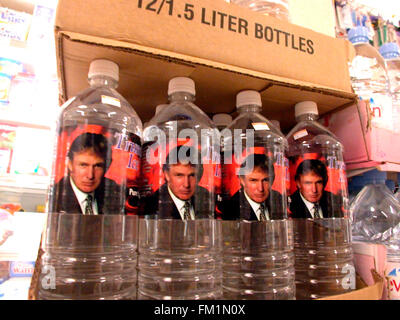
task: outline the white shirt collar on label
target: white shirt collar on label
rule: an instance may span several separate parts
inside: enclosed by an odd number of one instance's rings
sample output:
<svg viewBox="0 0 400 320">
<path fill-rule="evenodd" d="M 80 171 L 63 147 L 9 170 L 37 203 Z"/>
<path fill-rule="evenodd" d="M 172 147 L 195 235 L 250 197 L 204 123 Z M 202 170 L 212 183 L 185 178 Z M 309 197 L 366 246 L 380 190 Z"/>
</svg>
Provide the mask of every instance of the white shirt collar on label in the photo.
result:
<svg viewBox="0 0 400 320">
<path fill-rule="evenodd" d="M 247 200 L 252 208 L 257 217 L 258 220 L 260 220 L 260 208 L 261 204 L 254 201 L 249 197 L 245 191 L 244 192 L 245 196 Z M 265 205 L 265 209 L 264 212 L 267 220 L 270 220 L 269 215 L 268 209 Z"/>
<path fill-rule="evenodd" d="M 299 192 L 299 193 L 308 210 L 313 218 L 315 218 L 314 216 L 314 212 L 313 207 L 314 209 L 314 203 L 313 203 L 309 201 L 304 198 L 300 191 Z M 320 216 L 323 217 L 323 215 L 321 207 L 319 205 L 319 209 L 318 211 Z"/>
<path fill-rule="evenodd" d="M 90 193 L 87 193 L 83 192 L 80 190 L 78 188 L 75 184 L 72 178 L 70 176 L 70 181 L 72 188 L 79 203 L 81 208 L 82 213 L 85 214 L 86 204 L 86 199 L 89 194 L 92 195 L 93 200 L 92 204 L 93 210 L 93 212 L 96 216 L 98 213 L 97 202 L 94 196 L 94 192 Z"/>
<path fill-rule="evenodd" d="M 185 201 L 178 198 L 177 198 L 168 186 L 168 191 L 177 208 L 182 219 L 183 221 L 184 219 L 184 209 Z M 192 205 L 190 207 L 190 211 L 191 219 L 194 220 L 195 218 L 194 209 Z"/>
</svg>

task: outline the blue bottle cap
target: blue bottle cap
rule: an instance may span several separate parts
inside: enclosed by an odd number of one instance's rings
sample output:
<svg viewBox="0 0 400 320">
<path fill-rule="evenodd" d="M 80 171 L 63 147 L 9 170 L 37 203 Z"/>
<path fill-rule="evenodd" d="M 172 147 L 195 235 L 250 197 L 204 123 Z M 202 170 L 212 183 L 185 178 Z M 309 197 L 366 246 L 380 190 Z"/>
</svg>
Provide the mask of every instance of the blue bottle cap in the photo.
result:
<svg viewBox="0 0 400 320">
<path fill-rule="evenodd" d="M 400 55 L 400 51 L 399 47 L 396 42 L 392 42 L 390 43 L 386 43 L 382 45 L 379 49 L 380 54 L 386 59 L 391 59 L 398 58 Z"/>
<path fill-rule="evenodd" d="M 369 41 L 368 33 L 368 29 L 367 27 L 359 26 L 354 28 L 353 28 L 348 31 L 348 38 L 350 42 L 354 44 L 361 43 L 368 43 Z"/>
</svg>

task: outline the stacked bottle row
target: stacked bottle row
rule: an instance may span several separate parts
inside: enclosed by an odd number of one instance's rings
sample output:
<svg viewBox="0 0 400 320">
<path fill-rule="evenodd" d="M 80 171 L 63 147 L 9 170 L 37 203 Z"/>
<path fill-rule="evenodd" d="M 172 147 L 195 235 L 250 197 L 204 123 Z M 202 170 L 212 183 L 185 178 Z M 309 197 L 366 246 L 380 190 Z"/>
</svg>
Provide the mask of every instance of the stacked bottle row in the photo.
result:
<svg viewBox="0 0 400 320">
<path fill-rule="evenodd" d="M 353 89 L 360 99 L 370 102 L 371 121 L 373 126 L 393 131 L 397 133 L 400 129 L 399 87 L 400 79 L 398 75 L 400 71 L 400 53 L 398 45 L 393 42 L 384 44 L 380 47 L 379 51 L 369 43 L 368 31 L 367 27 L 359 26 L 349 30 L 348 37 L 354 46 L 356 55 L 349 65 L 349 71 Z"/>
<path fill-rule="evenodd" d="M 90 219 L 111 215 L 125 216 L 136 215 L 140 217 L 138 275 L 139 298 L 178 299 L 228 298 L 233 299 L 295 299 L 294 275 L 296 271 L 297 296 L 303 300 L 355 289 L 341 278 L 354 279 L 347 207 L 347 183 L 342 155 L 342 146 L 335 136 L 317 122 L 318 114 L 317 105 L 311 101 L 298 103 L 295 110 L 298 123 L 286 137 L 273 123 L 261 115 L 262 105 L 260 93 L 250 90 L 240 91 L 237 96 L 238 117 L 220 131 L 207 115 L 195 104 L 195 85 L 192 79 L 181 77 L 171 79 L 168 88 L 169 104 L 158 108 L 156 114 L 142 130 L 141 121 L 131 106 L 115 90 L 118 80 L 118 66 L 111 61 L 96 60 L 90 65 L 89 80 L 91 87 L 66 103 L 62 109 L 59 122 L 52 183 L 50 187 L 48 210 L 50 218 L 61 214 L 61 218 L 49 222 L 48 236 L 58 244 L 65 243 L 59 236 L 67 223 L 72 234 L 67 234 L 81 244 L 93 239 L 92 233 L 82 231 L 85 224 L 62 214 L 77 213 Z M 50 240 L 46 242 L 44 261 L 71 261 L 71 242 L 61 248 Z M 190 291 L 190 295 L 179 295 L 181 284 Z M 101 218 L 97 229 L 104 230 L 102 223 L 111 223 Z M 222 269 L 222 290 L 217 287 Z M 85 255 L 85 246 L 79 256 Z"/>
<path fill-rule="evenodd" d="M 275 125 L 261 114 L 262 104 L 260 93 L 250 90 L 245 90 L 237 94 L 237 109 L 239 116 L 224 129 L 219 130 L 210 118 L 195 104 L 195 84 L 191 78 L 178 77 L 171 80 L 168 87 L 169 104 L 157 107 L 156 115 L 148 122 L 143 131 L 140 118 L 126 100 L 115 90 L 118 80 L 118 66 L 111 61 L 97 60 L 91 64 L 89 75 L 91 87 L 67 102 L 62 109 L 58 124 L 58 137 L 54 152 L 53 182 L 49 194 L 49 212 L 95 214 L 138 214 L 145 217 L 186 219 L 211 218 L 257 220 L 287 219 L 288 215 L 295 218 L 322 218 L 346 216 L 347 189 L 342 146 L 333 134 L 317 122 L 318 116 L 317 104 L 310 101 L 298 103 L 294 109 L 298 123 L 285 137 Z M 290 197 L 289 207 L 286 202 L 288 193 Z M 318 210 L 312 206 L 315 202 L 319 205 Z M 305 208 L 299 204 L 307 200 Z"/>
</svg>

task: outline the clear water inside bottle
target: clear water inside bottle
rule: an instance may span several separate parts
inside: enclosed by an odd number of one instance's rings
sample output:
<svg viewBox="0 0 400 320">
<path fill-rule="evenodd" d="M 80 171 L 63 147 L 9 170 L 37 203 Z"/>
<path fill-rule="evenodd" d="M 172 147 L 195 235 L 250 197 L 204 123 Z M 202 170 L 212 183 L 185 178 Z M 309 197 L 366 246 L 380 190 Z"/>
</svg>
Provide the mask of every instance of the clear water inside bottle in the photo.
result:
<svg viewBox="0 0 400 320">
<path fill-rule="evenodd" d="M 351 242 L 351 227 L 349 218 L 328 218 L 324 219 L 293 219 L 295 262 L 296 299 L 303 300 L 316 299 L 348 292 L 352 290 L 356 289 L 355 278 L 355 270 L 353 262 L 353 254 Z"/>
<path fill-rule="evenodd" d="M 213 300 L 222 298 L 222 252 L 221 225 L 214 219 L 180 220 L 170 219 L 141 219 L 139 227 L 138 287 L 138 298 L 146 300 L 150 299 L 163 300 Z"/>
<path fill-rule="evenodd" d="M 292 222 L 288 220 L 278 220 L 262 222 L 256 221 L 221 221 L 223 241 L 223 298 L 229 300 L 295 300 L 294 256 L 293 251 Z"/>
<path fill-rule="evenodd" d="M 137 237 L 138 221 L 137 216 L 115 215 L 93 215 L 52 213 L 48 215 L 42 246 L 43 252 L 41 259 L 41 266 L 38 284 L 39 299 L 48 300 L 107 300 L 136 299 L 137 283 Z"/>
</svg>

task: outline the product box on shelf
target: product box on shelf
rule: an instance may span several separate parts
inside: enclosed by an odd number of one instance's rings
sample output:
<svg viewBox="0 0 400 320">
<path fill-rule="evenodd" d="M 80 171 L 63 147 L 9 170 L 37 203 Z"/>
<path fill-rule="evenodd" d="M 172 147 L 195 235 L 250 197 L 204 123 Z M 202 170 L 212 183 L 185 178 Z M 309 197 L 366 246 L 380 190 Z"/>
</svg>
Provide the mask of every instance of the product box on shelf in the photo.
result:
<svg viewBox="0 0 400 320">
<path fill-rule="evenodd" d="M 368 101 L 358 101 L 358 103 L 325 116 L 321 118 L 321 122 L 327 127 L 337 136 L 344 146 L 344 158 L 348 170 L 352 170 L 364 168 L 377 167 L 384 171 L 400 171 L 400 148 L 394 147 L 398 145 L 399 135 L 389 130 L 377 127 L 371 126 L 371 113 Z"/>
<path fill-rule="evenodd" d="M 368 243 L 364 242 L 354 241 L 352 245 L 354 257 L 354 264 L 357 272 L 365 283 L 369 286 L 374 285 L 376 281 L 375 274 L 377 274 L 382 278 L 384 285 L 382 295 L 382 299 L 386 300 L 388 296 L 387 287 L 388 284 L 385 275 L 387 263 L 387 250 L 385 245 L 376 243 Z M 375 272 L 371 272 L 372 269 Z"/>
<path fill-rule="evenodd" d="M 59 0 L 55 25 L 58 72 L 61 83 L 61 102 L 65 101 L 87 86 L 87 72 L 90 61 L 96 58 L 109 58 L 120 65 L 120 86 L 118 90 L 134 107 L 144 122 L 154 114 L 154 106 L 166 102 L 167 83 L 173 76 L 189 76 L 196 82 L 196 102 L 206 113 L 235 112 L 235 94 L 242 89 L 253 89 L 261 93 L 265 109 L 263 113 L 281 122 L 282 128 L 288 128 L 295 123 L 293 107 L 296 102 L 304 100 L 317 101 L 321 115 L 354 102 L 355 96 L 352 92 L 347 66 L 348 56 L 352 54 L 350 43 L 342 39 L 337 39 L 219 0 L 188 1 L 184 0 L 156 0 L 115 1 L 105 0 L 70 1 Z"/>
<path fill-rule="evenodd" d="M 358 275 L 356 278 L 356 290 L 343 294 L 339 295 L 329 296 L 318 300 L 379 300 L 381 299 L 384 287 L 384 280 L 375 270 L 371 270 L 371 273 L 375 282 L 371 285 L 367 285 Z"/>
</svg>

